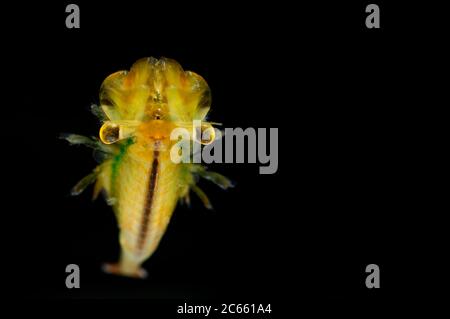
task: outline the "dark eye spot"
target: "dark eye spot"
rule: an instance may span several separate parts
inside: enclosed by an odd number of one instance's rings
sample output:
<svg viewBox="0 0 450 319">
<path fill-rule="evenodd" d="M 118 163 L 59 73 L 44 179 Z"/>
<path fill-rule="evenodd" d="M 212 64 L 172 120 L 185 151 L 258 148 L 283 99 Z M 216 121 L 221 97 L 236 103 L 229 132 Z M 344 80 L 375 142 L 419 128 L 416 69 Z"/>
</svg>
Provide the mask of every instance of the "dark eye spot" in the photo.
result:
<svg viewBox="0 0 450 319">
<path fill-rule="evenodd" d="M 163 117 L 162 110 L 158 108 L 158 109 L 153 112 L 153 119 L 157 120 L 161 120 Z"/>
</svg>

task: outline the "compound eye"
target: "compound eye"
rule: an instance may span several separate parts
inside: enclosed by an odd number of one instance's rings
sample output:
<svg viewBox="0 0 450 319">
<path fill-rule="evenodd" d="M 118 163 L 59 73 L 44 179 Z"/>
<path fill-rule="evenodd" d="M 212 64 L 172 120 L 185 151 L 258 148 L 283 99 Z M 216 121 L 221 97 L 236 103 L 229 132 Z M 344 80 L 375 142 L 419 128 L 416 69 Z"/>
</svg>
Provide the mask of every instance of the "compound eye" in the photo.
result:
<svg viewBox="0 0 450 319">
<path fill-rule="evenodd" d="M 195 131 L 195 140 L 202 144 L 203 145 L 208 145 L 212 143 L 215 139 L 216 135 L 214 127 L 211 124 L 207 123 L 202 123 L 201 127 L 197 127 Z"/>
<path fill-rule="evenodd" d="M 121 138 L 121 130 L 120 125 L 110 122 L 105 122 L 100 129 L 99 135 L 101 140 L 104 144 L 112 144 L 120 140 Z"/>
<path fill-rule="evenodd" d="M 104 144 L 112 144 L 124 139 L 126 139 L 134 136 L 136 129 L 140 123 L 139 121 L 106 121 L 102 126 L 99 133 L 100 139 Z"/>
</svg>

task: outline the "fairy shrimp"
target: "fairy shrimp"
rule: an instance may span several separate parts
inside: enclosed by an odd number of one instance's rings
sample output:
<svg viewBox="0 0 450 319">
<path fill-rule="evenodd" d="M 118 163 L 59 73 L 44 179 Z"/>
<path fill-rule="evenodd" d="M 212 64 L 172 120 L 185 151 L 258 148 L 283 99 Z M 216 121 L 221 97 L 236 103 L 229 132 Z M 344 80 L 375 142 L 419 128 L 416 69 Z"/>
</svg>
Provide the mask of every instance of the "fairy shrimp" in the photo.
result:
<svg viewBox="0 0 450 319">
<path fill-rule="evenodd" d="M 118 223 L 121 254 L 118 264 L 105 264 L 103 268 L 106 272 L 120 275 L 143 278 L 147 275 L 141 264 L 153 254 L 166 230 L 178 201 L 190 202 L 189 196 L 190 190 L 198 195 L 208 209 L 211 205 L 206 195 L 196 184 L 200 176 L 207 179 L 225 189 L 232 186 L 231 182 L 219 173 L 211 172 L 201 165 L 181 162 L 177 163 L 171 160 L 170 151 L 177 142 L 170 138 L 171 132 L 178 127 L 189 127 L 194 120 L 204 120 L 210 108 L 211 96 L 209 88 L 205 80 L 196 73 L 184 70 L 176 61 L 165 58 L 144 58 L 135 62 L 129 71 L 120 71 L 112 74 L 105 79 L 100 89 L 100 105 L 93 105 L 92 110 L 102 123 L 98 138 L 71 134 L 63 136 L 72 144 L 82 144 L 92 148 L 101 160 L 100 164 L 71 190 L 73 195 L 79 195 L 90 183 L 95 183 L 93 198 L 97 198 L 99 193 L 103 193 L 108 204 L 112 206 Z M 194 136 L 190 142 L 206 144 L 212 141 L 197 140 Z M 211 128 L 212 123 L 204 122 L 204 127 Z"/>
</svg>

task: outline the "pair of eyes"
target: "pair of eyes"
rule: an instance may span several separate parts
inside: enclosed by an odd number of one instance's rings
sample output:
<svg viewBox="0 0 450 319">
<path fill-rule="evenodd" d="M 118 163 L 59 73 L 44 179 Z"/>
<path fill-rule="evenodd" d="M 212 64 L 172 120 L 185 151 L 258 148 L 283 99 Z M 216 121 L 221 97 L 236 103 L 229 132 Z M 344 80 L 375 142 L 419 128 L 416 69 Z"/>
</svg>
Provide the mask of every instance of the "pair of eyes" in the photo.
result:
<svg viewBox="0 0 450 319">
<path fill-rule="evenodd" d="M 124 124 L 120 124 L 108 121 L 101 126 L 99 134 L 101 141 L 105 144 L 112 144 L 124 139 L 132 136 L 136 125 Z M 204 145 L 210 144 L 215 140 L 216 134 L 214 128 L 211 124 L 205 122 L 202 126 L 196 129 L 192 139 Z M 204 132 L 207 131 L 206 135 L 207 139 L 204 139 L 205 135 Z"/>
</svg>

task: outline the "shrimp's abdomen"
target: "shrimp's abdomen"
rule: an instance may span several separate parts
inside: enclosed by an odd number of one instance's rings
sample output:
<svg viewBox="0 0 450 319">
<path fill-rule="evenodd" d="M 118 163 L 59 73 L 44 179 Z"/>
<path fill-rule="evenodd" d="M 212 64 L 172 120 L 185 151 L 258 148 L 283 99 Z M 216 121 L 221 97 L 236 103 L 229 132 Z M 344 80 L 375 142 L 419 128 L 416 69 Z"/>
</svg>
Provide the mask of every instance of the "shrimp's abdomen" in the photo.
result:
<svg viewBox="0 0 450 319">
<path fill-rule="evenodd" d="M 169 152 L 149 149 L 143 152 L 143 148 L 135 144 L 130 147 L 117 166 L 113 176 L 113 194 L 116 199 L 115 207 L 120 231 L 121 259 L 118 265 L 110 271 L 125 275 L 142 277 L 143 275 L 140 265 L 153 254 L 166 230 L 179 196 L 179 167 L 171 161 Z"/>
</svg>

